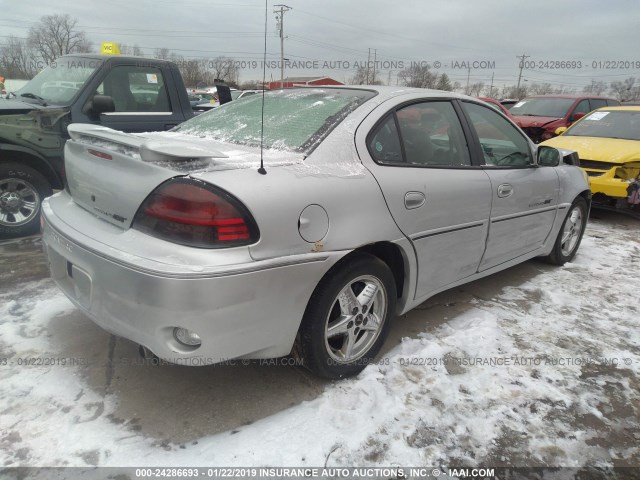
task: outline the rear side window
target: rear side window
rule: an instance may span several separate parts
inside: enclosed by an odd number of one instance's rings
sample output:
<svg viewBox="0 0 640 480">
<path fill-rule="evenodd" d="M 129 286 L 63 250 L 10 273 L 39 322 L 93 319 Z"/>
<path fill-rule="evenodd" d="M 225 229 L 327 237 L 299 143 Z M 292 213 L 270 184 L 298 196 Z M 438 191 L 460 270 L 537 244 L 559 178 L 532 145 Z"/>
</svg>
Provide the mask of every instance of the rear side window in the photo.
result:
<svg viewBox="0 0 640 480">
<path fill-rule="evenodd" d="M 591 99 L 590 101 L 591 105 L 591 109 L 593 110 L 607 106 L 607 101 L 604 99 Z"/>
<path fill-rule="evenodd" d="M 369 149 L 374 160 L 380 163 L 402 163 L 413 166 L 429 166 L 450 167 L 470 165 L 470 156 L 463 131 L 456 113 L 451 103 L 447 101 L 419 102 L 401 108 L 388 116 L 372 133 L 369 138 Z"/>
<path fill-rule="evenodd" d="M 608 99 L 607 102 L 608 106 L 620 106 L 620 102 L 616 100 Z"/>
<path fill-rule="evenodd" d="M 369 149 L 374 160 L 378 163 L 399 163 L 404 162 L 403 155 L 395 119 L 395 115 L 392 114 L 387 117 L 385 121 L 378 126 L 374 132 L 369 142 Z"/>
</svg>

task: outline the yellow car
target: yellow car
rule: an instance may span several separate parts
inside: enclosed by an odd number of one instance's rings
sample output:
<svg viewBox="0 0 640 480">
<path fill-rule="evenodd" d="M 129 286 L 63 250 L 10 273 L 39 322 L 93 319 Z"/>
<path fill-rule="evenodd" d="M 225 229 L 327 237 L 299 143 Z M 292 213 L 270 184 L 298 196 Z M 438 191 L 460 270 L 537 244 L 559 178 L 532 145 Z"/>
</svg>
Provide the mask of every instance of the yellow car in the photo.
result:
<svg viewBox="0 0 640 480">
<path fill-rule="evenodd" d="M 559 128 L 556 132 L 561 134 L 542 143 L 553 147 L 574 150 L 578 152 L 580 159 L 580 166 L 588 173 L 591 189 L 596 202 L 615 204 L 618 200 L 628 198 L 629 194 L 628 189 L 631 183 L 637 182 L 640 175 L 640 106 L 629 106 L 625 107 L 605 107 L 594 111 L 584 117 L 567 129 Z"/>
</svg>

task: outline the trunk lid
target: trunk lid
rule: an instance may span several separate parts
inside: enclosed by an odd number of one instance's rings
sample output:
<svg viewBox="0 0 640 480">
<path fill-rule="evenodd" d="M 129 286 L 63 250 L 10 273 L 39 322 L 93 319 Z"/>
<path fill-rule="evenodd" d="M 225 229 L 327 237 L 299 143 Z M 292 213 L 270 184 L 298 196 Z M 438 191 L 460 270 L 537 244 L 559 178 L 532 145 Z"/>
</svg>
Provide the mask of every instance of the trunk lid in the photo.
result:
<svg viewBox="0 0 640 480">
<path fill-rule="evenodd" d="M 255 167 L 259 166 L 260 154 L 259 149 L 221 143 L 188 135 L 168 132 L 147 133 L 138 135 L 125 133 L 101 126 L 81 124 L 71 124 L 68 129 L 71 138 L 65 145 L 65 168 L 68 191 L 75 203 L 112 224 L 124 229 L 129 228 L 138 209 L 147 196 L 161 184 L 173 177 L 197 174 L 210 171 Z M 265 152 L 265 164 L 288 164 L 300 162 L 300 154 L 289 152 Z"/>
</svg>

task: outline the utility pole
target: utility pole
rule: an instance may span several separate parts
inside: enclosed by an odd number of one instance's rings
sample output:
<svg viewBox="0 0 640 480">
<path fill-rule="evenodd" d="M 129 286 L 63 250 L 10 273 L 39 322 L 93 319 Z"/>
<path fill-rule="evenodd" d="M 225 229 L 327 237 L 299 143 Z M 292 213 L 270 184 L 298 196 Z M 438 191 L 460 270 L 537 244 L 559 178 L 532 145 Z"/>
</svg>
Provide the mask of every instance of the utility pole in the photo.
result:
<svg viewBox="0 0 640 480">
<path fill-rule="evenodd" d="M 374 49 L 374 58 L 373 73 L 371 83 L 374 83 L 376 78 L 376 67 L 377 53 L 377 49 Z"/>
<path fill-rule="evenodd" d="M 494 73 L 496 72 L 492 72 L 491 84 L 490 88 L 489 97 L 492 98 L 493 98 L 493 91 L 494 77 Z"/>
<path fill-rule="evenodd" d="M 369 74 L 370 60 L 371 48 L 369 48 L 368 51 L 368 56 L 366 72 L 366 80 L 365 84 L 369 85 L 370 83 L 369 78 Z"/>
<path fill-rule="evenodd" d="M 284 22 L 284 13 L 292 9 L 292 8 L 286 5 L 282 4 L 278 4 L 273 7 L 279 7 L 279 9 L 275 9 L 274 12 L 278 21 L 279 29 L 280 42 L 281 52 L 281 74 L 280 85 L 282 89 L 284 85 Z"/>
<path fill-rule="evenodd" d="M 472 68 L 468 67 L 468 72 L 467 83 L 466 87 L 465 92 L 467 95 L 470 95 L 469 85 L 470 83 L 470 73 L 471 69 Z"/>
<path fill-rule="evenodd" d="M 515 57 L 520 59 L 520 68 L 517 86 L 517 91 L 518 99 L 520 99 L 521 98 L 520 93 L 520 88 L 522 73 L 522 71 L 524 67 L 524 63 L 525 59 L 531 57 L 529 56 L 524 54 L 521 56 L 517 56 Z"/>
</svg>

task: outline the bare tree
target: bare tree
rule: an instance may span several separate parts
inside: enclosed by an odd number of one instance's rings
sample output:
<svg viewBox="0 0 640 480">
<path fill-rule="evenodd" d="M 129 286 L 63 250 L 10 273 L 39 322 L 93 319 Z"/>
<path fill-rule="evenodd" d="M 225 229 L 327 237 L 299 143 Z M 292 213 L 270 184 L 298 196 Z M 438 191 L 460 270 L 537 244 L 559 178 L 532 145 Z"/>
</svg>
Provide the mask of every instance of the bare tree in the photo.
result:
<svg viewBox="0 0 640 480">
<path fill-rule="evenodd" d="M 550 83 L 542 83 L 540 84 L 536 83 L 532 83 L 529 87 L 529 95 L 545 95 L 553 93 L 553 89 Z"/>
<path fill-rule="evenodd" d="M 363 66 L 359 67 L 358 67 L 354 75 L 349 81 L 350 84 L 355 85 L 363 85 L 366 83 L 367 79 L 367 69 Z"/>
<path fill-rule="evenodd" d="M 610 89 L 611 93 L 615 95 L 619 100 L 623 101 L 631 99 L 633 96 L 633 89 L 635 82 L 635 77 L 630 77 L 621 82 L 611 82 Z"/>
<path fill-rule="evenodd" d="M 208 61 L 208 67 L 215 79 L 223 80 L 229 83 L 237 83 L 239 78 L 239 73 L 236 62 L 231 58 L 223 56 L 220 56 Z"/>
<path fill-rule="evenodd" d="M 414 64 L 398 73 L 398 78 L 402 84 L 402 85 L 410 87 L 429 88 L 435 88 L 436 86 L 438 75 L 431 72 L 428 65 Z"/>
<path fill-rule="evenodd" d="M 498 99 L 499 95 L 499 88 L 495 86 L 489 85 L 488 84 L 485 88 L 485 96 L 491 98 Z"/>
<path fill-rule="evenodd" d="M 480 96 L 482 91 L 484 88 L 484 82 L 478 82 L 471 84 L 467 89 L 466 94 L 472 96 Z"/>
<path fill-rule="evenodd" d="M 30 28 L 28 36 L 28 44 L 45 63 L 50 63 L 60 56 L 72 53 L 79 53 L 90 52 L 92 47 L 91 43 L 88 39 L 85 32 L 76 29 L 77 19 L 72 19 L 70 15 L 66 14 L 55 14 L 53 15 L 43 16 L 38 24 Z"/>
<path fill-rule="evenodd" d="M 208 59 L 181 59 L 177 62 L 185 83 L 185 85 L 192 87 L 198 87 L 198 85 L 213 83 L 213 75 L 208 70 Z"/>
<path fill-rule="evenodd" d="M 132 55 L 135 56 L 144 56 L 143 52 L 139 45 L 135 44 L 134 44 L 132 48 Z"/>
<path fill-rule="evenodd" d="M 154 58 L 164 60 L 169 60 L 169 59 L 171 55 L 171 51 L 167 48 L 156 48 L 154 51 Z"/>
<path fill-rule="evenodd" d="M 34 57 L 33 53 L 25 40 L 16 37 L 10 36 L 4 44 L 0 48 L 0 70 L 6 77 L 18 79 L 30 79 L 37 73 L 39 65 Z"/>
<path fill-rule="evenodd" d="M 607 83 L 603 81 L 592 81 L 592 83 L 584 87 L 583 92 L 596 95 L 602 95 L 607 89 Z"/>
</svg>

